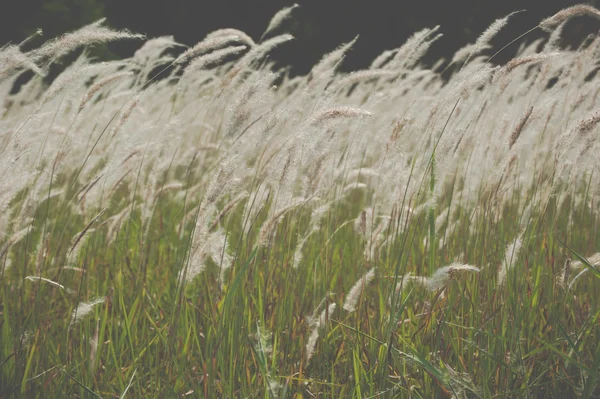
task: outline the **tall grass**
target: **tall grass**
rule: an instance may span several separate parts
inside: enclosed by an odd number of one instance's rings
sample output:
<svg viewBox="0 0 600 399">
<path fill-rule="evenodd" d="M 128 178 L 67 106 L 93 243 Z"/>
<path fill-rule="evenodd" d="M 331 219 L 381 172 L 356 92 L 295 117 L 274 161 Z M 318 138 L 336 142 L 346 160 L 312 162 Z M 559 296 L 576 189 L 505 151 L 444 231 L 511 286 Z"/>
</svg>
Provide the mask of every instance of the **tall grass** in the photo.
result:
<svg viewBox="0 0 600 399">
<path fill-rule="evenodd" d="M 307 76 L 293 77 L 272 68 L 268 53 L 292 38 L 271 33 L 295 6 L 276 15 L 259 43 L 233 28 L 218 31 L 185 52 L 169 37 L 147 40 L 130 59 L 96 64 L 84 52 L 51 83 L 47 70 L 73 49 L 103 40 L 140 39 L 136 34 L 110 31 L 98 22 L 26 53 L 12 45 L 0 49 L 0 88 L 2 95 L 0 129 L 0 397 L 262 397 L 266 398 L 485 397 L 598 397 L 600 364 L 598 252 L 598 128 L 600 104 L 597 71 L 600 40 L 587 38 L 578 49 L 557 45 L 568 18 L 599 13 L 589 6 L 567 9 L 540 23 L 548 38 L 521 45 L 515 60 L 495 67 L 489 40 L 510 21 L 501 18 L 452 60 L 428 69 L 419 60 L 437 38 L 438 27 L 418 32 L 403 46 L 379 56 L 370 69 L 346 74 L 335 72 L 354 41 L 325 56 Z M 23 72 L 33 76 L 15 91 Z"/>
</svg>

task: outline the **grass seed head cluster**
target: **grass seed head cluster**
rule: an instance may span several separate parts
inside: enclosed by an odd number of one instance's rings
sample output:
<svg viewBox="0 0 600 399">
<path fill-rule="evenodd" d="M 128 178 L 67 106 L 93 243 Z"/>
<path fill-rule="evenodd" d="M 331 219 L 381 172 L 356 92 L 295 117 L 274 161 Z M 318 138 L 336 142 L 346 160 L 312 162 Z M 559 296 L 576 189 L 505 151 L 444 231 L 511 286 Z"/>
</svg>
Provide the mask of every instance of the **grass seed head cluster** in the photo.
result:
<svg viewBox="0 0 600 399">
<path fill-rule="evenodd" d="M 358 38 L 342 45 L 318 61 L 307 76 L 292 76 L 273 67 L 268 54 L 294 37 L 278 33 L 298 4 L 277 13 L 258 42 L 236 29 L 220 29 L 189 49 L 168 37 L 148 39 L 134 33 L 109 29 L 99 21 L 25 52 L 23 44 L 0 47 L 0 397 L 87 396 L 163 397 L 189 395 L 200 397 L 334 397 L 592 397 L 599 394 L 598 267 L 599 76 L 600 39 L 588 38 L 577 48 L 562 48 L 560 38 L 572 17 L 598 17 L 600 12 L 588 5 L 572 6 L 540 22 L 545 38 L 522 43 L 514 60 L 495 66 L 491 40 L 516 14 L 497 19 L 477 40 L 430 68 L 420 61 L 444 30 L 440 26 L 416 32 L 402 47 L 384 52 L 365 70 L 342 74 L 337 69 Z M 138 40 L 141 48 L 129 59 L 95 63 L 84 47 L 114 40 Z M 80 56 L 52 80 L 47 72 L 76 49 Z"/>
</svg>

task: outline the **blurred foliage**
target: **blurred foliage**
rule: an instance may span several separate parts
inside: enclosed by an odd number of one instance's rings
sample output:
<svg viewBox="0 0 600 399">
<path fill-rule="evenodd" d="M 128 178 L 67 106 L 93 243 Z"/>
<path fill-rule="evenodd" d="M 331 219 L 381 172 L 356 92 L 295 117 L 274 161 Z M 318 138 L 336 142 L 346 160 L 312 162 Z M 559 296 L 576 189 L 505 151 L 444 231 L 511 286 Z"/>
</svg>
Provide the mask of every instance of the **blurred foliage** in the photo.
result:
<svg viewBox="0 0 600 399">
<path fill-rule="evenodd" d="M 540 20 L 565 7 L 582 2 L 577 0 L 510 0 L 495 2 L 475 0 L 414 2 L 403 2 L 395 0 L 257 0 L 253 1 L 233 0 L 25 0 L 12 2 L 10 11 L 0 15 L 0 45 L 9 42 L 18 43 L 41 27 L 45 40 L 105 17 L 109 26 L 146 34 L 150 37 L 173 35 L 177 41 L 189 45 L 197 43 L 209 32 L 220 28 L 231 27 L 242 30 L 258 41 L 271 17 L 280 9 L 298 2 L 300 6 L 280 28 L 297 38 L 292 44 L 276 51 L 271 58 L 279 65 L 292 65 L 294 73 L 306 73 L 322 55 L 359 35 L 359 40 L 345 59 L 341 69 L 357 69 L 367 67 L 373 58 L 384 50 L 399 47 L 413 32 L 440 24 L 444 36 L 433 46 L 425 61 L 432 64 L 441 58 L 447 58 L 466 43 L 473 42 L 495 19 L 517 10 L 525 10 L 511 18 L 511 29 L 500 33 L 494 44 L 498 49 L 534 26 Z M 139 43 L 118 43 L 98 52 L 107 58 L 113 53 L 121 57 L 128 57 L 139 47 Z M 579 38 L 598 31 L 598 24 L 586 21 L 582 24 L 575 21 L 566 33 L 566 37 Z M 510 47 L 496 59 L 500 64 L 514 57 L 517 48 Z M 527 36 L 529 41 L 541 36 L 534 32 Z M 587 1 L 598 8 L 598 0 Z M 574 46 L 578 43 L 571 39 Z"/>
</svg>

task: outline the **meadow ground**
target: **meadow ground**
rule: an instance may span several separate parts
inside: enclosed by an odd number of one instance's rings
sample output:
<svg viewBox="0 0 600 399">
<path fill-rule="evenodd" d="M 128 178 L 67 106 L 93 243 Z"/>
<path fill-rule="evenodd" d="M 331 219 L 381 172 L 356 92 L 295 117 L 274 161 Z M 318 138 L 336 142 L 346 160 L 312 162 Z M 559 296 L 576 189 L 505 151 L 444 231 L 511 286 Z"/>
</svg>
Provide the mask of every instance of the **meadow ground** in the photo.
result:
<svg viewBox="0 0 600 399">
<path fill-rule="evenodd" d="M 490 39 L 510 21 L 510 16 L 497 20 L 475 42 L 428 69 L 420 60 L 439 35 L 440 27 L 418 31 L 401 47 L 381 54 L 368 69 L 345 74 L 336 70 L 353 41 L 325 56 L 307 76 L 294 77 L 272 68 L 268 53 L 294 38 L 273 33 L 290 9 L 277 13 L 259 43 L 235 29 L 218 30 L 187 50 L 167 36 L 148 40 L 130 32 L 109 30 L 100 21 L 24 52 L 23 43 L 0 48 L 0 387 L 0 397 L 51 397 L 380 398 L 600 397 L 599 276 L 598 185 L 600 110 L 598 66 L 600 39 L 586 37 L 578 48 L 565 48 L 560 37 L 572 17 L 600 18 L 600 11 L 585 5 L 560 11 L 534 28 L 546 32 L 544 39 L 530 43 L 518 38 L 519 54 L 505 65 L 495 65 Z M 100 63 L 89 59 L 82 47 L 113 40 L 139 40 L 141 48 L 129 59 Z M 82 54 L 66 66 L 64 60 L 77 49 Z M 58 64 L 63 72 L 50 79 Z"/>
</svg>

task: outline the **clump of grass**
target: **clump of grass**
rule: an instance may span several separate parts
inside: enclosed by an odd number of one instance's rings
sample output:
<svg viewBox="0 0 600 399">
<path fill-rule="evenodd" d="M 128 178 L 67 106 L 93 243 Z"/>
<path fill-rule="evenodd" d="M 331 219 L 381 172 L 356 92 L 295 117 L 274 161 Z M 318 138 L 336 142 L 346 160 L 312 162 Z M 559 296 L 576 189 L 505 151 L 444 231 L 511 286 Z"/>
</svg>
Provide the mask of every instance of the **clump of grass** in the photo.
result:
<svg viewBox="0 0 600 399">
<path fill-rule="evenodd" d="M 343 75 L 338 67 L 357 39 L 324 56 L 309 75 L 291 78 L 268 63 L 269 51 L 293 39 L 282 31 L 297 5 L 276 14 L 258 43 L 241 31 L 221 28 L 188 50 L 169 37 L 149 39 L 131 59 L 97 64 L 83 55 L 48 85 L 44 72 L 71 50 L 101 41 L 142 38 L 130 32 L 109 30 L 96 23 L 26 52 L 20 45 L 0 48 L 0 291 L 0 397 L 388 397 L 599 397 L 598 272 L 598 139 L 597 40 L 587 40 L 576 50 L 558 46 L 568 18 L 599 13 L 592 6 L 574 6 L 543 21 L 539 26 L 549 32 L 548 42 L 527 44 L 505 66 L 490 65 L 490 39 L 509 22 L 510 15 L 495 22 L 449 63 L 429 69 L 419 60 L 444 29 L 438 26 L 415 33 L 404 45 L 380 55 L 368 69 Z M 36 72 L 15 94 L 11 89 L 21 71 Z"/>
</svg>

